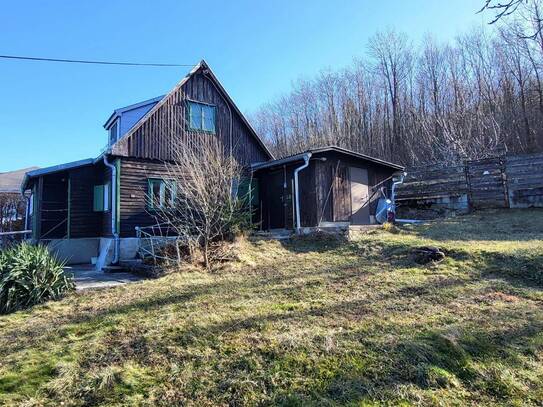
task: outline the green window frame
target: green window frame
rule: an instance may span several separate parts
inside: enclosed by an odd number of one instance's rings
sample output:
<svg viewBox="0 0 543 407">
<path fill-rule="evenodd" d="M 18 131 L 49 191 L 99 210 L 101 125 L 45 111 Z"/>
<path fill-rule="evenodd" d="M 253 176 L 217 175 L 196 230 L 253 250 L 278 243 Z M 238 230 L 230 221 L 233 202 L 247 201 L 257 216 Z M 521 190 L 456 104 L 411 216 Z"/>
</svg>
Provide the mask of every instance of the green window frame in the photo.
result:
<svg viewBox="0 0 543 407">
<path fill-rule="evenodd" d="M 198 131 L 214 134 L 216 133 L 216 106 L 204 103 L 192 101 L 187 101 L 187 121 L 189 130 Z"/>
<path fill-rule="evenodd" d="M 172 180 L 153 178 L 148 178 L 148 191 L 147 195 L 148 199 L 148 209 L 170 209 L 174 207 L 177 194 L 177 184 Z"/>
<path fill-rule="evenodd" d="M 252 206 L 258 206 L 259 202 L 259 188 L 258 179 L 254 178 L 242 178 L 239 182 L 235 182 L 234 185 L 233 191 L 237 196 L 238 199 L 242 199 L 246 200 L 251 203 Z"/>
<path fill-rule="evenodd" d="M 94 185 L 93 194 L 93 212 L 106 212 L 111 210 L 111 183 L 108 183 L 100 185 Z"/>
</svg>

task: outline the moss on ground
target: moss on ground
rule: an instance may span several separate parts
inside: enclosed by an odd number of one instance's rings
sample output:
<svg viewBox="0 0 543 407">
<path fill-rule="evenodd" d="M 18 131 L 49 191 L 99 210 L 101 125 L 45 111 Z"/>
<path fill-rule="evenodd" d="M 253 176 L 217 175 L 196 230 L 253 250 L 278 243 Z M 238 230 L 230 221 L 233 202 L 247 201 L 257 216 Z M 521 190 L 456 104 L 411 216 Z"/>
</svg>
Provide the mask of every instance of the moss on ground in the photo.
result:
<svg viewBox="0 0 543 407">
<path fill-rule="evenodd" d="M 87 405 L 274 405 L 540 405 L 543 398 L 543 210 L 482 212 L 421 225 L 403 227 L 391 233 L 383 230 L 359 235 L 351 243 L 322 239 L 297 239 L 289 243 L 258 240 L 238 242 L 239 260 L 215 273 L 192 271 L 106 290 L 81 293 L 25 311 L 0 317 L 0 405 L 72 406 Z M 424 245 L 440 246 L 448 256 L 442 263 L 422 266 L 412 261 L 411 249 Z"/>
</svg>

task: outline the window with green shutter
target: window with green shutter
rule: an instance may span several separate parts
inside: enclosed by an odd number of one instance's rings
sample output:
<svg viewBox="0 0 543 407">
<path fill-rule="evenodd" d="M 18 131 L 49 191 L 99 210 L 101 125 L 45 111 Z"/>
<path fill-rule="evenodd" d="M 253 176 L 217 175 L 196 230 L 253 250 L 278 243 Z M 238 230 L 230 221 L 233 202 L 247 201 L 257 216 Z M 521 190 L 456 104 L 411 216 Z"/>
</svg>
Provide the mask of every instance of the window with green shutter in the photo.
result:
<svg viewBox="0 0 543 407">
<path fill-rule="evenodd" d="M 108 183 L 104 185 L 94 185 L 93 202 L 93 212 L 102 212 L 111 210 L 111 204 L 110 200 L 111 194 L 111 183 Z"/>
<path fill-rule="evenodd" d="M 104 210 L 104 185 L 96 185 L 94 186 L 93 203 L 93 211 L 96 212 L 103 212 Z"/>
</svg>

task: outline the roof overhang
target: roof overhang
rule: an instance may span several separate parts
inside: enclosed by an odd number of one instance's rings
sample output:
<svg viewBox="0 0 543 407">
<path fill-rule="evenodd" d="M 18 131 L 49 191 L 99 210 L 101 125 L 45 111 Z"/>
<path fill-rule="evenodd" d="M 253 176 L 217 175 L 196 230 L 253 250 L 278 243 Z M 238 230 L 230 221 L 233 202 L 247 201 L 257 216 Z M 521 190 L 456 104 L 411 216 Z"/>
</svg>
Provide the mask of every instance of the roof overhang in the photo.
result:
<svg viewBox="0 0 543 407">
<path fill-rule="evenodd" d="M 404 170 L 403 166 L 373 157 L 336 146 L 328 146 L 326 147 L 314 148 L 301 153 L 275 160 L 251 165 L 252 170 L 255 171 L 262 169 L 288 164 L 294 162 L 303 160 L 306 154 L 311 153 L 312 155 L 321 153 L 334 152 L 347 155 L 359 159 L 396 170 Z"/>
<path fill-rule="evenodd" d="M 64 171 L 85 166 L 92 165 L 98 160 L 93 158 L 89 158 L 85 159 L 53 166 L 42 168 L 25 173 L 23 180 L 21 184 L 21 192 L 25 193 L 24 192 L 27 188 L 28 183 L 31 179 L 42 176 Z"/>
</svg>

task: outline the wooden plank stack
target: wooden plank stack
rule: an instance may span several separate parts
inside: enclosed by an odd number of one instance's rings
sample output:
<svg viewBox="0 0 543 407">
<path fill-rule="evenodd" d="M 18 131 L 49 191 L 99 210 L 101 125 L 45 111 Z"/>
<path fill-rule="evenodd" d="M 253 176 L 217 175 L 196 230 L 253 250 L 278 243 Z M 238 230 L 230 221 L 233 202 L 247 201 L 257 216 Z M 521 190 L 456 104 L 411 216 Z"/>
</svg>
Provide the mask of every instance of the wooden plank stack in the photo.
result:
<svg viewBox="0 0 543 407">
<path fill-rule="evenodd" d="M 445 165 L 436 164 L 408 169 L 404 182 L 398 189 L 396 198 L 399 206 L 421 209 L 458 211 L 463 210 L 489 208 L 514 208 L 543 207 L 543 153 L 525 155 L 503 155 L 482 159 L 465 161 L 463 164 Z"/>
</svg>

